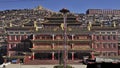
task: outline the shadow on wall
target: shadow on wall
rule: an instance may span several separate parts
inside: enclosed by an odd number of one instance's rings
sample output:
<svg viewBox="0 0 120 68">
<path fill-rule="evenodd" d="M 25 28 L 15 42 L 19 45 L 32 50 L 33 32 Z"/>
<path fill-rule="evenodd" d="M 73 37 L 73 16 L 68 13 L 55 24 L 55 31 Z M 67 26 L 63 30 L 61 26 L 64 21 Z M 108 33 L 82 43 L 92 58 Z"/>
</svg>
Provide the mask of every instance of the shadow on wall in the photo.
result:
<svg viewBox="0 0 120 68">
<path fill-rule="evenodd" d="M 120 68 L 120 63 L 106 63 L 102 62 L 104 63 L 95 63 L 87 64 L 87 68 Z"/>
</svg>

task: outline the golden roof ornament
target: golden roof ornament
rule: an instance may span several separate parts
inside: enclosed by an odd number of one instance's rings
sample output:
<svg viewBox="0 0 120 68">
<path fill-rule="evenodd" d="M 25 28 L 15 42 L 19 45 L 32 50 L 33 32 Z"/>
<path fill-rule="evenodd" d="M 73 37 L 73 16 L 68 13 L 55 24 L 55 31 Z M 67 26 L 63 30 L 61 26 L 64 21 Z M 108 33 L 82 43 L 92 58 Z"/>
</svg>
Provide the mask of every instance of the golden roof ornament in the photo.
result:
<svg viewBox="0 0 120 68">
<path fill-rule="evenodd" d="M 115 28 L 116 26 L 116 22 L 114 20 L 113 25 Z"/>
<path fill-rule="evenodd" d="M 101 20 L 100 22 L 100 26 L 103 27 L 103 24 Z"/>
<path fill-rule="evenodd" d="M 72 31 L 72 29 L 70 28 L 67 29 L 70 31 Z"/>
<path fill-rule="evenodd" d="M 34 27 L 37 27 L 37 23 L 38 22 L 34 21 Z"/>
<path fill-rule="evenodd" d="M 64 23 L 60 23 L 62 24 L 60 25 L 62 30 L 64 30 Z"/>
<path fill-rule="evenodd" d="M 38 27 L 36 27 L 36 31 L 38 31 Z"/>
<path fill-rule="evenodd" d="M 92 25 L 92 24 L 93 23 L 89 22 L 87 27 L 90 32 Z"/>
<path fill-rule="evenodd" d="M 24 24 L 21 26 L 24 27 Z"/>
<path fill-rule="evenodd" d="M 12 25 L 14 24 L 10 23 L 10 27 L 14 26 Z"/>
<path fill-rule="evenodd" d="M 42 6 L 38 6 L 36 9 L 38 10 L 42 10 L 44 8 Z"/>
</svg>

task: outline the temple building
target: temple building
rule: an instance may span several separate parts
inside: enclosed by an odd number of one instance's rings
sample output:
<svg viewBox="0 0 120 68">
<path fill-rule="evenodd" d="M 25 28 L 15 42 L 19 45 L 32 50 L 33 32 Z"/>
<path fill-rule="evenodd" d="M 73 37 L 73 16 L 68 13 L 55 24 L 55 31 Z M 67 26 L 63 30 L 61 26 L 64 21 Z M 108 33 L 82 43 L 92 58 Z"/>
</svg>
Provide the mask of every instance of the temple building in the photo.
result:
<svg viewBox="0 0 120 68">
<path fill-rule="evenodd" d="M 36 59 L 58 60 L 60 57 L 60 56 L 64 51 L 65 44 L 64 43 L 65 40 L 64 39 L 63 18 L 62 14 L 58 13 L 59 14 L 54 14 L 50 16 L 52 17 L 45 17 L 45 21 L 47 22 L 40 23 L 36 23 L 36 28 L 37 28 L 35 32 L 33 34 L 33 38 L 32 40 L 33 44 L 33 48 L 31 48 L 31 49 L 33 53 L 33 60 Z M 75 14 L 68 14 L 67 17 L 66 21 L 67 25 L 67 45 L 66 43 L 68 54 L 68 60 L 82 60 L 84 56 L 88 56 L 89 54 L 92 50 L 91 48 L 92 44 L 91 37 L 91 33 L 87 28 L 86 26 L 82 26 L 81 22 L 79 22 L 77 21 L 75 16 L 73 15 Z"/>
<path fill-rule="evenodd" d="M 113 15 L 120 15 L 120 10 L 116 9 L 88 9 L 87 12 L 87 14 L 100 14 Z"/>
<path fill-rule="evenodd" d="M 91 30 L 93 34 L 92 35 L 92 39 L 94 40 L 92 48 L 96 50 L 95 51 L 100 53 L 101 56 L 108 56 L 106 57 L 113 56 L 118 56 L 118 28 L 117 23 L 113 22 L 115 21 L 112 22 L 108 25 L 105 24 L 110 22 L 101 22 L 101 24 L 99 23 L 93 23 L 91 27 Z"/>
<path fill-rule="evenodd" d="M 6 29 L 6 31 L 8 35 L 7 36 L 7 43 L 8 41 L 7 46 L 7 52 L 8 50 L 7 55 L 8 57 L 23 56 L 24 58 L 24 52 L 30 52 L 30 49 L 28 49 L 32 47 L 32 43 L 28 42 L 27 40 L 28 40 L 30 35 L 32 35 L 32 33 L 30 32 L 34 31 L 35 28 L 33 23 L 32 25 L 32 22 L 29 22 L 29 23 L 23 25 L 17 26 L 13 24 L 10 25 L 12 26 L 7 26 Z"/>
</svg>

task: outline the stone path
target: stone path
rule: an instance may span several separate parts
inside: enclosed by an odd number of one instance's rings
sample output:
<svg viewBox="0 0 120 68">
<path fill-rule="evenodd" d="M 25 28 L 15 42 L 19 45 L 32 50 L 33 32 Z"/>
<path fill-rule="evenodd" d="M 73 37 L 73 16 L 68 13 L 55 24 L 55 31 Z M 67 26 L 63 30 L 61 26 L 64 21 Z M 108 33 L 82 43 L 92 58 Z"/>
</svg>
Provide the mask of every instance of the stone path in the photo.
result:
<svg viewBox="0 0 120 68">
<path fill-rule="evenodd" d="M 10 64 L 5 67 L 7 68 L 53 68 L 54 65 L 28 65 L 16 64 Z M 86 68 L 86 65 L 70 65 L 73 66 L 75 68 Z"/>
</svg>

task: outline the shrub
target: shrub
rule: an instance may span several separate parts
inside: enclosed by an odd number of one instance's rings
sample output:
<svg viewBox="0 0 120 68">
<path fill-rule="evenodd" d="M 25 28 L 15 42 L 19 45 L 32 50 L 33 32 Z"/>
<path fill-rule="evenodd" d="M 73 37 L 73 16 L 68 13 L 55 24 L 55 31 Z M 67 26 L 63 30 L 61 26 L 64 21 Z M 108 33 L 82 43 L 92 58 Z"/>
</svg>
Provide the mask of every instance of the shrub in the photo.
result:
<svg viewBox="0 0 120 68">
<path fill-rule="evenodd" d="M 56 65 L 58 66 L 54 66 L 54 68 L 64 68 L 64 66 L 62 65 Z M 71 66 L 67 65 L 67 67 L 65 68 L 74 68 Z"/>
</svg>

